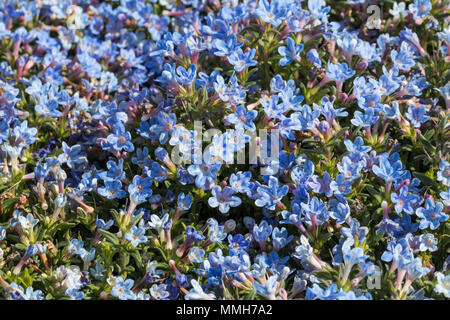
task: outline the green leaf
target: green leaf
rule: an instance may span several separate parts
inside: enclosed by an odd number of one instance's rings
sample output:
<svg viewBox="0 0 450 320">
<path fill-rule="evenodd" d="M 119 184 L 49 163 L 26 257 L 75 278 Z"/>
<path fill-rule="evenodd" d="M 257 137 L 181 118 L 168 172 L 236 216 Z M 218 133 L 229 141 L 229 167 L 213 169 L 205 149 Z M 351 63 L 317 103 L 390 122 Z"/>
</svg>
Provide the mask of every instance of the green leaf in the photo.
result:
<svg viewBox="0 0 450 320">
<path fill-rule="evenodd" d="M 2 206 L 3 209 L 8 209 L 19 199 L 17 198 L 9 198 L 5 200 L 4 199 Z"/>
<path fill-rule="evenodd" d="M 20 279 L 23 284 L 25 288 L 30 287 L 31 287 L 33 282 L 33 278 L 30 275 L 28 271 L 28 268 L 25 268 L 22 275 L 21 279 Z"/>
<path fill-rule="evenodd" d="M 20 250 L 25 250 L 27 249 L 27 245 L 26 245 L 22 243 L 17 243 L 16 242 L 15 247 Z"/>
<path fill-rule="evenodd" d="M 381 203 L 383 201 L 383 197 L 381 193 L 376 190 L 372 187 L 367 186 L 366 188 L 369 193 L 376 199 L 378 203 Z"/>
<path fill-rule="evenodd" d="M 113 234 L 107 231 L 102 229 L 98 229 L 98 232 L 102 234 L 106 239 L 115 245 L 118 245 L 119 243 L 119 239 Z"/>
<path fill-rule="evenodd" d="M 136 250 L 135 250 L 131 252 L 130 253 L 130 254 L 135 260 L 138 265 L 139 268 L 142 268 L 144 266 L 142 257 L 141 257 L 140 253 Z"/>
</svg>

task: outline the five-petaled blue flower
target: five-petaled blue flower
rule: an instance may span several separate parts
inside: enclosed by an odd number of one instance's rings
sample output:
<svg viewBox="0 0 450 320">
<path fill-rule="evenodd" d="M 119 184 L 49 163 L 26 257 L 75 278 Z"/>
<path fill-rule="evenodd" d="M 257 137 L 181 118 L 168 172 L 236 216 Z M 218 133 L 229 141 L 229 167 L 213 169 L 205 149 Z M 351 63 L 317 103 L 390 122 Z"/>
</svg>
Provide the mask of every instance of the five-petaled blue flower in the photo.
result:
<svg viewBox="0 0 450 320">
<path fill-rule="evenodd" d="M 429 197 L 425 203 L 425 208 L 421 207 L 416 210 L 416 215 L 421 218 L 419 228 L 423 230 L 429 227 L 432 231 L 438 228 L 441 222 L 446 222 L 449 218 L 449 216 L 443 212 L 443 204 L 439 202 L 435 204 Z"/>
<path fill-rule="evenodd" d="M 125 234 L 125 238 L 130 241 L 132 245 L 136 247 L 136 246 L 147 241 L 147 237 L 145 235 L 145 229 L 141 227 L 133 226 L 132 226 L 129 232 Z"/>
<path fill-rule="evenodd" d="M 208 198 L 208 204 L 214 208 L 219 207 L 219 211 L 224 214 L 228 212 L 231 207 L 236 207 L 240 205 L 242 201 L 239 197 L 233 195 L 234 191 L 233 188 L 226 186 L 222 189 L 218 186 L 213 186 L 211 190 L 213 197 Z"/>
<path fill-rule="evenodd" d="M 282 57 L 280 60 L 280 64 L 281 66 L 285 66 L 300 58 L 300 54 L 303 50 L 303 44 L 300 44 L 296 45 L 294 40 L 290 37 L 289 36 L 286 40 L 287 47 L 282 46 L 278 48 L 278 52 Z"/>
</svg>

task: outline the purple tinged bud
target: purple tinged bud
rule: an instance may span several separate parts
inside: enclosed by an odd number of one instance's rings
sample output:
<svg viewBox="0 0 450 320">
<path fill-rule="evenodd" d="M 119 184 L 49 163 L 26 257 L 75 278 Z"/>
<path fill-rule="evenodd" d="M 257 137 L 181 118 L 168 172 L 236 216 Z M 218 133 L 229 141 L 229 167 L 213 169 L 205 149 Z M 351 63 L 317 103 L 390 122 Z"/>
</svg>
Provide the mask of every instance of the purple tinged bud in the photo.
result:
<svg viewBox="0 0 450 320">
<path fill-rule="evenodd" d="M 25 65 L 27 61 L 26 57 L 22 56 L 21 56 L 17 59 L 16 63 L 16 67 L 19 69 L 22 69 Z"/>
<path fill-rule="evenodd" d="M 388 219 L 389 217 L 389 209 L 387 201 L 383 200 L 381 204 L 382 209 L 383 213 L 383 217 L 384 219 Z"/>
<path fill-rule="evenodd" d="M 357 64 L 356 69 L 357 72 L 364 70 L 366 70 L 368 66 L 368 62 L 366 60 L 362 60 Z"/>
<path fill-rule="evenodd" d="M 330 128 L 330 126 L 328 122 L 324 120 L 320 121 L 320 122 L 318 126 L 318 128 L 323 134 L 327 133 Z"/>
</svg>

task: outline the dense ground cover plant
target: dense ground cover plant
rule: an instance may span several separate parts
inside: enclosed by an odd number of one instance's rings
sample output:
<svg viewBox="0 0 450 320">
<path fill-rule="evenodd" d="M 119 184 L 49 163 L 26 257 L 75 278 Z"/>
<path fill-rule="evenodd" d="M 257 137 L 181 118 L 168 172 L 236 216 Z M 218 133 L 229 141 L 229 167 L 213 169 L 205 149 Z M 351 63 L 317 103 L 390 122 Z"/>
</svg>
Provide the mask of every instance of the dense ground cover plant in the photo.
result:
<svg viewBox="0 0 450 320">
<path fill-rule="evenodd" d="M 73 0 L 12 1 L 0 1 L 0 294 L 6 299 L 440 299 L 450 298 L 449 246 L 450 176 L 449 137 L 450 84 L 449 79 L 450 49 L 449 2 L 444 0 L 386 1 L 265 0 L 253 1 L 150 0 L 92 1 Z"/>
</svg>

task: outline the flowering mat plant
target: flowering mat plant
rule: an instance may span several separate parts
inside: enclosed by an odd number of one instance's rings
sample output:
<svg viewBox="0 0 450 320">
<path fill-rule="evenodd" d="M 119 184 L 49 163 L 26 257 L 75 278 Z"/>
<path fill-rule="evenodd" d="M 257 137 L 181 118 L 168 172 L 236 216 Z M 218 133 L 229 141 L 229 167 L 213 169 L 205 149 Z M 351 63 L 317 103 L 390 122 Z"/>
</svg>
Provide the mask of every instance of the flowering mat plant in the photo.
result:
<svg viewBox="0 0 450 320">
<path fill-rule="evenodd" d="M 207 299 L 211 300 L 298 299 L 450 299 L 450 152 L 450 4 L 448 0 L 380 1 L 270 0 L 149 0 L 92 1 L 78 0 L 0 1 L 0 294 L 5 299 L 117 299 L 160 300 Z"/>
</svg>

